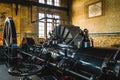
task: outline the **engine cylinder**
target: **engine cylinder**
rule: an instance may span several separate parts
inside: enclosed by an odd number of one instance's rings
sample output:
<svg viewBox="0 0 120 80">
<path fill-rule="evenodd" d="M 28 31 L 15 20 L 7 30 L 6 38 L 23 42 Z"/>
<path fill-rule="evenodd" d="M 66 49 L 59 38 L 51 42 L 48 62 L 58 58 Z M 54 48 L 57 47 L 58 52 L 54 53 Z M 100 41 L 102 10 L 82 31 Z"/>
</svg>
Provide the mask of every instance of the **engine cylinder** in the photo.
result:
<svg viewBox="0 0 120 80">
<path fill-rule="evenodd" d="M 96 75 L 100 73 L 101 73 L 102 68 L 107 66 L 107 63 L 112 59 L 116 52 L 116 49 L 112 49 L 102 48 L 86 48 L 82 49 L 79 49 L 76 53 L 74 57 L 75 58 L 76 58 L 78 62 L 77 67 L 78 68 L 77 71 L 82 71 L 80 70 L 91 73 L 92 74 L 96 74 Z"/>
</svg>

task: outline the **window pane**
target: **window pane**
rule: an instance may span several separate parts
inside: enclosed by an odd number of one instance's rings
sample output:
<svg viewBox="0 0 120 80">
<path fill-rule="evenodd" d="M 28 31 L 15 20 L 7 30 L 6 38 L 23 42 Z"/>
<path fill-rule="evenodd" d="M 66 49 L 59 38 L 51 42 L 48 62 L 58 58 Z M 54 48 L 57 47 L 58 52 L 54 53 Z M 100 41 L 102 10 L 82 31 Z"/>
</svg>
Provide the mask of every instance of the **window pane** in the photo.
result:
<svg viewBox="0 0 120 80">
<path fill-rule="evenodd" d="M 39 22 L 39 38 L 42 37 L 44 37 L 44 22 Z"/>
<path fill-rule="evenodd" d="M 53 31 L 52 30 L 52 23 L 47 23 L 47 37 L 50 37 L 49 32 Z"/>
<path fill-rule="evenodd" d="M 52 0 L 47 0 L 47 4 L 52 5 Z"/>
<path fill-rule="evenodd" d="M 39 0 L 39 3 L 45 3 L 45 1 L 43 0 Z"/>
<path fill-rule="evenodd" d="M 59 6 L 59 2 L 60 4 L 59 0 L 54 0 L 54 4 L 55 6 Z"/>
<path fill-rule="evenodd" d="M 52 22 L 52 18 L 51 20 L 52 16 L 51 14 L 47 14 L 47 17 L 51 19 L 47 19 L 47 22 Z"/>
<path fill-rule="evenodd" d="M 56 20 L 55 24 L 56 23 L 59 23 L 60 19 L 59 21 L 60 17 L 58 15 L 54 15 L 54 17 Z"/>
<path fill-rule="evenodd" d="M 39 38 L 44 37 L 44 24 L 44 19 L 41 18 L 44 18 L 45 16 L 45 14 L 43 13 L 39 13 L 39 19 L 42 19 L 42 20 L 39 20 Z M 43 21 L 42 23 L 41 21 L 42 21 Z"/>
<path fill-rule="evenodd" d="M 45 3 L 49 5 L 60 6 L 60 0 L 46 0 L 48 2 L 44 2 L 46 1 L 44 0 L 39 0 L 39 3 L 44 3 L 45 5 Z"/>
<path fill-rule="evenodd" d="M 41 18 L 45 18 L 45 14 L 43 13 L 39 13 L 39 19 L 42 19 L 39 21 L 43 21 L 46 20 Z"/>
</svg>

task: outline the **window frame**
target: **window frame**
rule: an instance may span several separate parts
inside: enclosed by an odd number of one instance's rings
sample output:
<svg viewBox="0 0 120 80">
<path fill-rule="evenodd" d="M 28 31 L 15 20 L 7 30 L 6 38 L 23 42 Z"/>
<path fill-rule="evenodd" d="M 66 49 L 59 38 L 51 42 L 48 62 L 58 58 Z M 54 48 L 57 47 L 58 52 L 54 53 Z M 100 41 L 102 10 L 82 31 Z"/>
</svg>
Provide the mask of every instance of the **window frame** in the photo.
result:
<svg viewBox="0 0 120 80">
<path fill-rule="evenodd" d="M 44 21 L 46 20 L 39 20 L 38 25 L 38 36 L 41 38 L 43 38 L 45 34 L 44 35 L 45 28 L 44 27 Z M 45 14 L 43 12 L 39 12 L 41 13 L 38 13 L 38 19 L 40 19 L 45 17 Z M 43 26 L 42 25 L 40 30 L 40 24 L 40 23 L 43 24 Z M 40 31 L 44 32 L 40 34 Z M 40 17 L 41 14 L 41 18 Z M 43 28 L 42 28 L 42 27 L 43 27 Z"/>
<path fill-rule="evenodd" d="M 57 20 L 57 22 L 56 22 L 52 19 L 50 20 L 52 21 L 49 21 L 47 20 L 47 25 L 50 24 L 51 24 L 51 29 L 50 29 L 47 27 L 46 29 L 45 26 L 46 26 L 45 23 L 46 20 L 44 19 L 45 20 L 40 20 L 38 21 L 38 37 L 41 38 L 46 38 L 47 37 L 48 38 L 49 37 L 49 32 L 51 31 L 52 31 L 55 26 L 59 25 L 60 22 L 60 15 L 56 14 L 52 14 L 41 12 L 39 12 L 38 15 L 38 19 L 40 19 L 39 16 L 40 13 L 44 14 L 44 18 L 47 17 L 49 18 L 47 15 L 53 16 L 51 18 L 55 18 L 55 16 L 59 18 L 56 18 L 59 19 L 59 21 Z M 39 31 L 41 31 L 40 28 L 39 30 L 40 26 L 39 24 L 42 23 L 44 24 L 44 26 L 43 36 L 41 36 Z M 49 31 L 48 33 L 48 29 L 49 29 Z M 43 18 L 43 17 L 42 16 L 42 18 Z M 46 33 L 45 34 L 45 32 L 46 32 Z M 46 35 L 47 35 L 47 36 L 46 37 Z"/>
<path fill-rule="evenodd" d="M 48 0 L 38 0 L 38 2 L 43 4 L 47 4 L 47 5 L 60 6 L 61 3 L 61 0 L 56 1 L 56 0 L 51 0 L 51 1 L 48 1 Z M 51 3 L 50 2 L 51 2 Z M 50 4 L 49 4 L 50 3 Z M 57 3 L 58 3 L 58 4 Z"/>
<path fill-rule="evenodd" d="M 38 0 L 39 3 L 45 4 L 45 0 Z"/>
</svg>

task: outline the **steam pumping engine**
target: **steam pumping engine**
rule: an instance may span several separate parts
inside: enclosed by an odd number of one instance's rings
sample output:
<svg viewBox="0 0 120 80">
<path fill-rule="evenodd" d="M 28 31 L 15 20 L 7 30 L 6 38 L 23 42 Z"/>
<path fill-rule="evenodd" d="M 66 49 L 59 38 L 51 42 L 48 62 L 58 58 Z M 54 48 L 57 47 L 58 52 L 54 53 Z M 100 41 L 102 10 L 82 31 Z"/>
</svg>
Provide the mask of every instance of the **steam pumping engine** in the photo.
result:
<svg viewBox="0 0 120 80">
<path fill-rule="evenodd" d="M 16 76 L 20 76 L 24 77 L 23 80 L 33 80 L 28 78 L 30 77 L 28 76 L 35 75 L 40 76 L 40 80 L 120 80 L 120 48 L 116 49 L 106 48 L 97 48 L 93 46 L 93 42 L 92 38 L 89 38 L 89 34 L 87 29 L 81 30 L 79 27 L 75 26 L 62 25 L 56 26 L 54 30 L 53 31 L 48 34 L 50 34 L 50 38 L 49 38 L 41 45 L 36 45 L 33 39 L 31 38 L 23 38 L 21 45 L 18 48 L 17 43 L 16 32 L 14 22 L 11 18 L 7 18 L 5 22 L 4 31 L 4 38 L 3 43 L 4 41 L 3 47 L 5 51 L 4 53 L 6 58 L 6 63 L 8 67 L 8 73 L 11 75 Z"/>
</svg>

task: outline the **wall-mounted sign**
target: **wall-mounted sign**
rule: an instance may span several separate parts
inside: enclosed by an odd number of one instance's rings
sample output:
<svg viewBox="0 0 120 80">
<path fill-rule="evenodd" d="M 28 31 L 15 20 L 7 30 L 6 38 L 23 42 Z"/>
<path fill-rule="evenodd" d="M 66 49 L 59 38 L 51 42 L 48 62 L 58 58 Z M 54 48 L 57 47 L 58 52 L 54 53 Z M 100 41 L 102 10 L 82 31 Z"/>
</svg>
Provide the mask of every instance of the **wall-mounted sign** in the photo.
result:
<svg viewBox="0 0 120 80">
<path fill-rule="evenodd" d="M 88 6 L 88 16 L 89 18 L 99 16 L 101 16 L 103 12 L 102 13 L 102 9 L 103 5 L 102 7 L 102 1 L 98 1 L 100 2 L 93 3 L 89 5 Z"/>
</svg>

